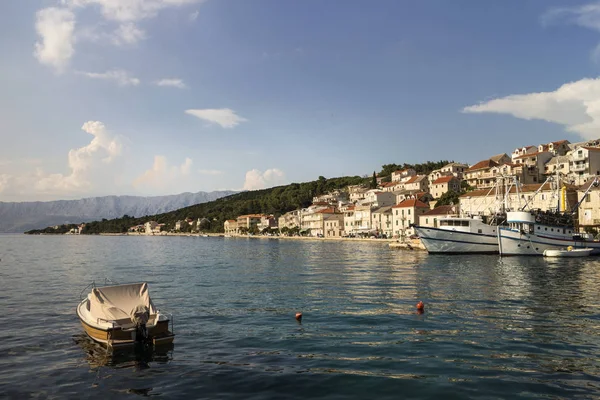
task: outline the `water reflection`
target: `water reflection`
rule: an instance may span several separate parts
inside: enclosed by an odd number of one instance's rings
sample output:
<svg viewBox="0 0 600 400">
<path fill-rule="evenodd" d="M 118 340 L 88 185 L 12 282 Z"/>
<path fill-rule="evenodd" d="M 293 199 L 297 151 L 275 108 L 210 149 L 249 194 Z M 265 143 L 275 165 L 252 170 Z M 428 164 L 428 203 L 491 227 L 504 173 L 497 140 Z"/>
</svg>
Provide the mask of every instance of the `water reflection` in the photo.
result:
<svg viewBox="0 0 600 400">
<path fill-rule="evenodd" d="M 92 369 L 103 367 L 109 367 L 117 369 L 126 368 L 134 368 L 137 370 L 141 370 L 150 368 L 150 363 L 154 363 L 165 364 L 173 360 L 174 343 L 152 346 L 137 345 L 133 347 L 120 349 L 110 350 L 89 338 L 86 334 L 73 335 L 73 341 L 83 350 L 85 359 Z"/>
</svg>

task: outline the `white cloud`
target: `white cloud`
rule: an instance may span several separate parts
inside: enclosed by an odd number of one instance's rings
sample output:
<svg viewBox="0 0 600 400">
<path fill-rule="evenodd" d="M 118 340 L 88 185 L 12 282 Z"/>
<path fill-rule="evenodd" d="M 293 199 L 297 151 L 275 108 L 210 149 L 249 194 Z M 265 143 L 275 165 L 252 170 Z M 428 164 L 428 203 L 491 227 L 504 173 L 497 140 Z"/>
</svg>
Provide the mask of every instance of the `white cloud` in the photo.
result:
<svg viewBox="0 0 600 400">
<path fill-rule="evenodd" d="M 167 79 L 162 79 L 155 82 L 155 85 L 163 87 L 173 87 L 183 89 L 187 87 L 183 81 L 183 80 L 175 78 L 165 78 Z"/>
<path fill-rule="evenodd" d="M 199 15 L 199 11 L 197 9 L 196 11 L 190 14 L 189 16 L 189 20 L 193 22 L 194 21 L 196 21 Z"/>
<path fill-rule="evenodd" d="M 463 108 L 463 112 L 470 113 L 489 113 L 508 114 L 525 120 L 537 119 L 564 125 L 568 131 L 576 133 L 585 139 L 597 138 L 600 131 L 600 78 L 594 79 L 585 79 L 564 84 L 554 91 L 506 96 Z"/>
<path fill-rule="evenodd" d="M 109 132 L 103 123 L 98 121 L 88 121 L 82 125 L 82 130 L 94 137 L 86 146 L 71 149 L 68 154 L 68 165 L 70 172 L 66 174 L 58 173 L 48 173 L 40 167 L 35 168 L 34 172 L 20 170 L 15 174 L 0 174 L 0 191 L 3 195 L 25 200 L 33 197 L 37 199 L 48 198 L 59 198 L 72 197 L 78 195 L 88 194 L 92 189 L 104 187 L 103 183 L 111 181 L 109 167 L 122 154 L 123 146 L 123 138 Z M 111 171 L 116 174 L 116 170 Z M 25 165 L 24 161 L 21 165 Z"/>
<path fill-rule="evenodd" d="M 545 26 L 562 23 L 569 24 L 573 24 L 578 26 L 596 31 L 600 31 L 600 2 L 599 2 L 571 7 L 557 7 L 549 9 L 548 11 L 541 16 L 541 23 Z M 600 61 L 600 44 L 597 44 L 590 54 L 591 58 L 594 62 L 599 63 Z"/>
<path fill-rule="evenodd" d="M 119 45 L 132 45 L 146 38 L 145 32 L 137 27 L 134 23 L 123 23 L 115 30 L 112 36 L 112 40 L 114 44 Z"/>
<path fill-rule="evenodd" d="M 211 123 L 217 124 L 224 128 L 232 128 L 236 126 L 240 123 L 248 120 L 242 117 L 237 115 L 234 111 L 228 108 L 221 109 L 190 109 L 185 111 L 185 113 L 192 115 L 203 120 L 207 121 Z"/>
<path fill-rule="evenodd" d="M 202 3 L 206 0 L 60 0 L 61 7 L 51 7 L 42 9 L 37 12 L 35 28 L 42 41 L 36 41 L 34 55 L 43 64 L 48 65 L 60 72 L 64 70 L 75 52 L 74 45 L 76 33 L 78 38 L 96 41 L 106 39 L 118 46 L 135 44 L 147 37 L 145 32 L 135 23 L 144 20 L 156 17 L 161 10 Z M 101 23 L 95 27 L 84 26 L 75 33 L 76 13 L 85 8 L 89 8 L 99 10 L 103 20 L 119 26 L 110 33 L 104 32 L 98 32 L 98 27 L 106 24 Z M 196 15 L 197 11 L 191 15 Z"/>
<path fill-rule="evenodd" d="M 600 3 L 593 3 L 572 7 L 560 7 L 552 8 L 542 15 L 541 20 L 543 25 L 548 25 L 559 22 L 564 22 L 595 30 L 600 31 Z"/>
<path fill-rule="evenodd" d="M 136 188 L 146 188 L 165 189 L 173 186 L 175 182 L 183 177 L 189 177 L 193 163 L 192 158 L 186 158 L 182 164 L 180 165 L 169 166 L 166 157 L 161 155 L 156 155 L 154 158 L 154 162 L 152 167 L 144 172 L 144 173 L 134 180 L 133 185 Z"/>
<path fill-rule="evenodd" d="M 127 71 L 121 70 L 115 69 L 117 70 L 110 70 L 104 73 L 82 72 L 78 72 L 80 74 L 93 79 L 98 79 L 112 81 L 116 82 L 120 86 L 127 86 L 131 85 L 136 86 L 140 84 L 140 79 L 130 76 Z"/>
<path fill-rule="evenodd" d="M 285 180 L 285 174 L 281 170 L 273 168 L 275 169 L 268 169 L 263 173 L 257 169 L 250 170 L 246 173 L 245 180 L 243 188 L 245 190 L 257 190 L 280 185 L 284 184 Z"/>
<path fill-rule="evenodd" d="M 62 3 L 70 7 L 82 7 L 95 6 L 99 7 L 104 18 L 108 20 L 124 22 L 136 21 L 155 17 L 159 11 L 166 8 L 175 7 L 204 2 L 206 0 L 62 0 Z"/>
<path fill-rule="evenodd" d="M 197 173 L 204 175 L 213 175 L 213 176 L 217 175 L 221 175 L 225 172 L 219 170 L 209 169 L 201 169 L 197 171 L 199 172 Z"/>
<path fill-rule="evenodd" d="M 51 7 L 37 11 L 35 28 L 42 41 L 35 42 L 35 48 L 34 55 L 40 63 L 53 67 L 58 72 L 63 72 L 67 66 L 74 53 L 74 38 L 73 34 L 75 26 L 75 15 L 70 10 Z"/>
</svg>

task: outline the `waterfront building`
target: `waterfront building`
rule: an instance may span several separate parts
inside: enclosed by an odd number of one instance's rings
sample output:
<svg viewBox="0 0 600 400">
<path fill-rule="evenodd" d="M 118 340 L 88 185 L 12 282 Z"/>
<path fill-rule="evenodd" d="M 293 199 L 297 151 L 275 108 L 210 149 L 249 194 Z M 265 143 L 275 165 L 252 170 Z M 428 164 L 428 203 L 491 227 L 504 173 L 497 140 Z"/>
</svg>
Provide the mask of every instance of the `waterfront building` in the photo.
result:
<svg viewBox="0 0 600 400">
<path fill-rule="evenodd" d="M 341 226 L 343 219 L 343 213 L 338 213 L 334 207 L 330 207 L 328 208 L 324 208 L 311 213 L 301 213 L 301 232 L 307 232 L 311 236 L 317 236 L 324 237 L 326 232 L 325 222 L 336 220 L 338 221 L 337 227 Z M 336 232 L 334 227 L 329 226 L 331 232 Z M 331 236 L 334 233 L 330 233 Z"/>
<path fill-rule="evenodd" d="M 372 220 L 371 225 L 374 231 L 378 232 L 377 233 L 386 235 L 388 238 L 393 236 L 392 213 L 392 206 L 385 206 L 373 210 L 371 213 Z"/>
<path fill-rule="evenodd" d="M 402 238 L 410 236 L 414 234 L 414 230 L 413 225 L 415 225 L 419 216 L 425 213 L 430 209 L 428 205 L 416 199 L 407 199 L 402 202 L 392 207 L 392 213 L 393 235 Z"/>
<path fill-rule="evenodd" d="M 239 233 L 238 228 L 237 220 L 233 219 L 225 221 L 224 226 L 224 230 L 225 234 L 231 235 L 235 235 Z"/>
<path fill-rule="evenodd" d="M 300 227 L 301 222 L 300 220 L 301 210 L 293 210 L 282 215 L 278 220 L 278 226 L 280 230 L 285 227 L 291 229 L 296 227 Z"/>
<path fill-rule="evenodd" d="M 259 225 L 263 216 L 262 214 L 249 214 L 247 215 L 242 215 L 237 217 L 237 221 L 238 231 L 241 231 L 242 229 L 249 230 Z"/>
<path fill-rule="evenodd" d="M 324 229 L 324 237 L 329 238 L 338 238 L 343 236 L 344 228 L 344 214 L 335 212 L 333 213 L 328 213 L 323 215 Z"/>
<path fill-rule="evenodd" d="M 263 230 L 268 228 L 273 229 L 278 229 L 278 222 L 276 218 L 272 215 L 262 215 L 260 221 L 257 225 L 259 232 L 262 232 Z"/>
</svg>

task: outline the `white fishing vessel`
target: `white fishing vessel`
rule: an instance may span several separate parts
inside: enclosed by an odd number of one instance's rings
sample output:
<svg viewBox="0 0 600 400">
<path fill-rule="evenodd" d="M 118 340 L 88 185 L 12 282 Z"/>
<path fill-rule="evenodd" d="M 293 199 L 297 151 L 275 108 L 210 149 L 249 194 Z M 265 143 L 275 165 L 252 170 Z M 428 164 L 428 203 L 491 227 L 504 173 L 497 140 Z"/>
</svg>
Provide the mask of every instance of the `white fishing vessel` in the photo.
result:
<svg viewBox="0 0 600 400">
<path fill-rule="evenodd" d="M 429 253 L 460 254 L 495 254 L 499 253 L 498 240 L 498 228 L 505 223 L 506 195 L 516 183 L 513 176 L 499 175 L 494 186 L 487 192 L 487 196 L 495 190 L 495 204 L 487 211 L 488 215 L 469 215 L 458 217 L 447 217 L 438 220 L 439 227 L 415 226 L 414 230 Z"/>
<path fill-rule="evenodd" d="M 488 222 L 488 218 L 480 216 L 474 216 L 470 217 L 448 217 L 439 219 L 439 228 L 419 226 L 414 227 L 416 233 L 429 253 L 462 254 L 466 253 L 497 254 L 499 251 L 497 230 L 498 228 L 497 219 Z"/>
<path fill-rule="evenodd" d="M 527 204 L 518 211 L 508 212 L 507 217 L 508 226 L 500 228 L 498 232 L 499 251 L 501 255 L 517 255 L 542 256 L 546 250 L 571 247 L 576 248 L 591 248 L 590 254 L 600 254 L 600 241 L 594 240 L 590 235 L 577 232 L 574 226 L 574 220 L 579 207 L 591 188 L 597 186 L 600 182 L 597 176 L 584 194 L 582 198 L 570 212 L 564 211 L 567 207 L 563 188 L 563 196 L 557 196 L 561 202 L 556 208 L 548 211 L 534 210 L 525 211 Z M 558 185 L 560 180 L 549 178 L 546 182 L 554 183 L 556 194 L 559 190 Z"/>
</svg>

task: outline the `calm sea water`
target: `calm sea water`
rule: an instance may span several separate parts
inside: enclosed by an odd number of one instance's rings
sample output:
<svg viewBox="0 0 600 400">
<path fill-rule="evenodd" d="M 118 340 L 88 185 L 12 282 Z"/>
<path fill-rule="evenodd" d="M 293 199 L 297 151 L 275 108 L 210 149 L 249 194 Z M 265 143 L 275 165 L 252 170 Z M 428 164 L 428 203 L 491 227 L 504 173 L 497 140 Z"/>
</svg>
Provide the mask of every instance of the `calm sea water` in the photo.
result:
<svg viewBox="0 0 600 400">
<path fill-rule="evenodd" d="M 421 252 L 390 250 L 385 244 L 342 242 L 306 242 L 248 239 L 180 237 L 68 237 L 0 235 L 0 398 L 132 398 L 143 396 L 174 398 L 312 399 L 385 398 L 447 399 L 460 398 L 600 398 L 600 259 L 550 261 L 539 258 L 503 258 L 492 256 L 431 256 Z M 111 355 L 85 337 L 74 312 L 81 291 L 91 280 L 102 281 L 106 276 L 122 283 L 147 280 L 156 306 L 175 313 L 175 345 L 155 352 L 127 352 Z M 425 314 L 415 314 L 416 301 L 425 301 Z M 300 310 L 305 315 L 300 325 L 293 316 Z"/>
</svg>

